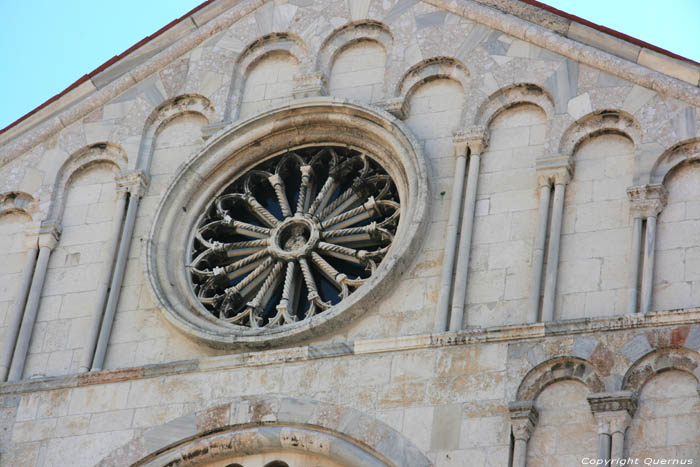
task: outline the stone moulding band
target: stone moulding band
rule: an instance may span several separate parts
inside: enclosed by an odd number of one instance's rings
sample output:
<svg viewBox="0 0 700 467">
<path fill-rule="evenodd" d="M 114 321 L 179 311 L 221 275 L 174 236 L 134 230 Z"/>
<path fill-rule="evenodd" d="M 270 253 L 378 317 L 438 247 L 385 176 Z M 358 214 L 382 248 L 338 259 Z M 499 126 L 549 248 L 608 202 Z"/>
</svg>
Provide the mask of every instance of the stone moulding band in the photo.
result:
<svg viewBox="0 0 700 467">
<path fill-rule="evenodd" d="M 149 283 L 166 318 L 187 335 L 219 348 L 241 347 L 260 348 L 296 342 L 302 338 L 321 334 L 343 325 L 368 310 L 394 282 L 418 249 L 426 227 L 429 196 L 427 167 L 420 146 L 402 122 L 384 112 L 341 100 L 329 98 L 311 98 L 270 110 L 241 122 L 233 123 L 209 139 L 206 146 L 183 166 L 166 192 L 154 216 L 146 258 Z M 293 148 L 300 149 L 324 145 L 343 147 L 369 154 L 394 182 L 397 196 L 401 201 L 401 219 L 388 252 L 365 283 L 335 306 L 309 319 L 271 329 L 252 328 L 225 322 L 211 314 L 193 293 L 186 262 L 194 231 L 209 203 L 239 174 L 244 173 L 259 163 Z"/>
</svg>

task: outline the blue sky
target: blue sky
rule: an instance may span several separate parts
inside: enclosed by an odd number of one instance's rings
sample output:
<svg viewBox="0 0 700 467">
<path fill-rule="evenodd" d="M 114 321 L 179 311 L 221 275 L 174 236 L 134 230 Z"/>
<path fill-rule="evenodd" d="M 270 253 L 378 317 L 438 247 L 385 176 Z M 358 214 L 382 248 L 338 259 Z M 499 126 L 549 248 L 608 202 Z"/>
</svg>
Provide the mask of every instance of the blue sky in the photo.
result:
<svg viewBox="0 0 700 467">
<path fill-rule="evenodd" d="M 109 1 L 81 0 L 0 0 L 0 64 L 0 129 L 33 109 L 106 61 L 200 4 L 200 0 L 131 0 Z M 700 0 L 542 0 L 554 7 L 624 33 L 700 62 Z"/>
</svg>

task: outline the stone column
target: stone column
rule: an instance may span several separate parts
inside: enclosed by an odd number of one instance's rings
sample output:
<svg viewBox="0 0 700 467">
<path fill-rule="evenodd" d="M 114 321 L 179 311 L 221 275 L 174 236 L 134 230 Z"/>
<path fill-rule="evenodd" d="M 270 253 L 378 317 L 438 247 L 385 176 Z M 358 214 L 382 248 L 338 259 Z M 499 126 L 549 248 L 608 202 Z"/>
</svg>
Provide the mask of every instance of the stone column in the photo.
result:
<svg viewBox="0 0 700 467">
<path fill-rule="evenodd" d="M 91 367 L 97 342 L 99 335 L 104 311 L 117 253 L 125 213 L 125 209 L 128 190 L 125 181 L 128 183 L 128 178 L 120 177 L 117 180 L 117 202 L 111 231 L 108 243 L 105 248 L 105 256 L 102 270 L 100 274 L 100 282 L 98 286 L 96 299 L 91 326 L 84 352 L 82 363 L 79 369 L 80 373 L 89 371 Z"/>
<path fill-rule="evenodd" d="M 509 403 L 509 409 L 511 416 L 511 426 L 514 439 L 513 460 L 512 467 L 525 467 L 527 463 L 527 448 L 528 442 L 534 430 L 538 420 L 538 414 L 533 401 L 517 401 Z"/>
<path fill-rule="evenodd" d="M 624 450 L 624 439 L 625 431 L 629 426 L 637 406 L 636 399 L 632 391 L 611 392 L 590 394 L 587 398 L 592 411 L 599 425 L 599 431 L 601 444 L 599 450 L 599 458 L 606 460 L 622 459 Z"/>
<path fill-rule="evenodd" d="M 488 141 L 485 127 L 475 127 L 467 130 L 466 138 L 470 156 L 465 197 L 462 214 L 462 220 L 455 281 L 452 298 L 452 305 L 449 330 L 454 331 L 462 329 L 463 319 L 468 278 L 468 273 L 477 189 L 480 167 L 480 156 Z"/>
<path fill-rule="evenodd" d="M 554 190 L 547 256 L 547 266 L 545 276 L 545 285 L 542 308 L 541 320 L 545 322 L 554 320 L 554 315 L 560 246 L 562 221 L 563 221 L 565 192 L 566 186 L 571 178 L 573 170 L 569 158 L 558 158 L 551 158 L 546 161 L 538 161 L 538 170 L 547 161 L 547 168 L 554 185 Z"/>
<path fill-rule="evenodd" d="M 439 290 L 435 331 L 439 333 L 447 331 L 449 314 L 450 297 L 454 267 L 459 221 L 462 203 L 466 167 L 467 143 L 465 132 L 456 132 L 453 136 L 454 154 L 456 158 L 452 195 L 446 234 L 440 285 Z"/>
<path fill-rule="evenodd" d="M 648 185 L 642 188 L 642 199 L 640 203 L 643 207 L 642 213 L 646 221 L 646 231 L 644 245 L 643 255 L 642 278 L 640 296 L 640 313 L 647 313 L 651 311 L 653 284 L 653 273 L 655 254 L 656 224 L 658 214 L 665 208 L 667 193 L 663 185 L 658 184 L 656 185 Z"/>
<path fill-rule="evenodd" d="M 538 184 L 540 192 L 538 214 L 538 219 L 533 247 L 532 262 L 532 279 L 528 307 L 527 323 L 534 323 L 538 321 L 542 275 L 544 260 L 544 250 L 546 241 L 547 227 L 549 216 L 549 205 L 552 185 L 550 177 L 541 174 L 538 178 Z"/>
<path fill-rule="evenodd" d="M 637 309 L 638 281 L 640 260 L 643 213 L 643 209 L 639 202 L 639 192 L 636 187 L 631 187 L 627 189 L 628 198 L 630 198 L 631 206 L 630 210 L 633 217 L 632 226 L 632 233 L 630 255 L 630 265 L 628 275 L 628 289 L 627 314 L 635 314 Z"/>
<path fill-rule="evenodd" d="M 13 381 L 22 380 L 26 358 L 35 324 L 48 265 L 51 253 L 57 245 L 60 234 L 58 227 L 52 224 L 43 224 L 39 230 L 38 241 L 39 252 L 30 287 L 26 305 L 10 368 L 8 380 Z"/>
<path fill-rule="evenodd" d="M 114 266 L 109 293 L 92 364 L 91 371 L 97 371 L 102 370 L 111 333 L 112 326 L 120 294 L 136 217 L 140 200 L 145 193 L 147 187 L 148 179 L 144 171 L 135 171 L 124 178 L 123 183 L 129 193 L 129 200 L 124 225 Z"/>
<path fill-rule="evenodd" d="M 26 243 L 27 249 L 23 271 L 23 279 L 16 299 L 14 303 L 2 352 L 0 356 L 0 382 L 5 381 L 9 370 L 23 317 L 25 307 L 31 285 L 38 252 L 38 241 L 36 233 L 27 234 Z"/>
</svg>

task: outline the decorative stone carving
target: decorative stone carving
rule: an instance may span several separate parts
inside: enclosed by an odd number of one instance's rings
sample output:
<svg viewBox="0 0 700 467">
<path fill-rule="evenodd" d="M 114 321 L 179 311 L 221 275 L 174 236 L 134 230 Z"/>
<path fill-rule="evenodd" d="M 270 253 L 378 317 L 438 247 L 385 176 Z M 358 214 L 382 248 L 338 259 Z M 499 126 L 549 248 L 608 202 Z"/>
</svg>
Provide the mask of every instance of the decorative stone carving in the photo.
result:
<svg viewBox="0 0 700 467">
<path fill-rule="evenodd" d="M 120 176 L 116 178 L 117 190 L 121 192 L 125 191 L 135 196 L 142 197 L 145 195 L 149 182 L 149 178 L 143 170 L 136 170 Z"/>
<path fill-rule="evenodd" d="M 390 113 L 400 119 L 403 120 L 407 118 L 409 111 L 409 104 L 405 99 L 401 97 L 393 98 L 384 101 L 380 106 L 386 111 Z"/>
<path fill-rule="evenodd" d="M 259 164 L 228 187 L 209 206 L 194 235 L 190 273 L 198 299 L 215 316 L 227 322 L 252 328 L 281 326 L 304 320 L 323 312 L 347 297 L 370 277 L 389 250 L 398 226 L 400 211 L 399 197 L 392 179 L 378 163 L 366 154 L 337 145 L 296 149 Z"/>
<path fill-rule="evenodd" d="M 316 98 L 266 111 L 255 117 L 231 124 L 209 139 L 201 151 L 182 166 L 165 193 L 153 219 L 146 260 L 150 284 L 160 309 L 171 323 L 191 337 L 217 347 L 265 348 L 274 345 L 287 345 L 334 330 L 373 308 L 419 249 L 427 223 L 430 195 L 428 190 L 427 167 L 418 143 L 401 121 L 364 106 L 330 98 Z M 338 147 L 338 163 L 331 163 L 329 155 L 313 162 L 319 147 Z M 337 187 L 328 175 L 346 171 Z M 202 229 L 211 215 L 211 222 L 220 222 L 215 230 Z M 305 185 L 301 207 L 295 190 Z M 225 278 L 229 282 L 215 283 L 214 276 Z M 299 282 L 299 300 L 293 282 Z M 289 284 L 284 301 L 285 282 Z"/>
<path fill-rule="evenodd" d="M 509 403 L 509 409 L 511 416 L 511 425 L 513 429 L 513 435 L 516 440 L 522 440 L 527 441 L 531 436 L 537 424 L 539 416 L 538 412 L 533 402 L 535 401 L 527 400 L 525 401 L 516 401 Z"/>
<path fill-rule="evenodd" d="M 302 98 L 325 95 L 327 94 L 326 85 L 327 87 L 326 78 L 322 72 L 314 72 L 312 73 L 296 75 L 294 78 L 295 82 L 293 93 L 293 98 Z"/>
<path fill-rule="evenodd" d="M 632 213 L 637 217 L 652 217 L 656 216 L 662 211 L 666 204 L 667 200 L 667 192 L 664 186 L 659 183 L 654 185 L 635 186 L 627 188 L 627 195 L 630 200 Z"/>
<path fill-rule="evenodd" d="M 536 171 L 538 179 L 538 183 L 541 187 L 544 184 L 548 183 L 552 185 L 559 184 L 567 184 L 572 178 L 574 170 L 573 162 L 569 156 L 560 156 L 557 155 L 537 160 L 536 165 Z"/>
<path fill-rule="evenodd" d="M 610 392 L 590 394 L 587 398 L 591 408 L 591 410 L 594 414 L 604 412 L 625 411 L 631 416 L 633 416 L 637 407 L 637 403 L 636 399 L 631 391 L 619 391 L 617 392 Z"/>
</svg>

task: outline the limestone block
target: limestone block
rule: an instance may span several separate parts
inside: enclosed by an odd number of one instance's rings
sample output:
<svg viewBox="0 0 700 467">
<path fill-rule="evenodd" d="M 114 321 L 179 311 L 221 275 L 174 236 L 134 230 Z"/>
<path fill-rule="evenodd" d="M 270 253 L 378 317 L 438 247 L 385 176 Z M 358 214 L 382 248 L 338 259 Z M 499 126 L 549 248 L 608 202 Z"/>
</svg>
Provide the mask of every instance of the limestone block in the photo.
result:
<svg viewBox="0 0 700 467">
<path fill-rule="evenodd" d="M 457 404 L 441 405 L 434 408 L 432 420 L 432 433 L 430 446 L 430 450 L 450 450 L 458 448 L 460 443 L 461 424 L 462 415 L 461 406 Z"/>
<path fill-rule="evenodd" d="M 72 415 L 59 418 L 55 430 L 55 436 L 58 438 L 73 436 L 77 435 L 86 434 L 92 415 L 88 414 L 82 415 Z"/>
<path fill-rule="evenodd" d="M 604 33 L 572 20 L 566 35 L 570 38 L 601 49 L 605 51 L 634 62 L 636 61 L 641 49 L 641 47 L 615 37 Z"/>
<path fill-rule="evenodd" d="M 621 227 L 622 217 L 622 200 L 616 200 L 614 201 L 603 201 L 577 205 L 575 231 L 579 232 L 602 231 L 606 229 L 613 229 Z"/>
<path fill-rule="evenodd" d="M 677 309 L 694 306 L 694 304 L 688 302 L 691 295 L 691 284 L 686 282 L 678 282 L 676 283 L 665 283 L 654 287 L 653 294 L 653 310 L 666 310 Z"/>
<path fill-rule="evenodd" d="M 433 375 L 435 366 L 435 356 L 433 352 L 422 352 L 413 354 L 397 355 L 392 358 L 391 375 L 391 382 L 407 381 L 417 379 L 427 379 Z"/>
<path fill-rule="evenodd" d="M 52 418 L 48 419 L 45 419 L 15 423 L 13 428 L 12 437 L 12 443 L 24 443 L 33 441 L 37 441 L 49 439 L 53 436 L 53 432 L 56 426 L 57 420 L 56 418 Z"/>
<path fill-rule="evenodd" d="M 527 242 L 523 240 L 512 241 L 490 244 L 488 262 L 488 269 L 493 270 L 498 269 L 511 268 L 516 269 L 523 268 L 529 264 L 531 253 L 531 245 Z"/>
<path fill-rule="evenodd" d="M 117 431 L 127 429 L 131 427 L 134 411 L 133 409 L 129 409 L 125 410 L 121 410 L 99 413 L 92 415 L 87 430 L 88 433 L 95 433 Z"/>
<path fill-rule="evenodd" d="M 128 442 L 134 435 L 133 430 L 122 430 L 105 433 L 99 433 L 87 435 L 71 436 L 63 438 L 55 438 L 49 441 L 47 451 L 45 467 L 60 467 L 65 465 L 65 459 L 70 459 L 73 467 L 88 467 L 94 465 L 95 459 L 100 459 L 106 456 L 111 451 Z"/>
<path fill-rule="evenodd" d="M 476 303 L 493 302 L 502 298 L 505 290 L 505 269 L 498 269 L 496 270 L 490 270 L 482 272 L 476 272 L 472 273 L 468 286 L 467 299 L 467 303 Z"/>
<path fill-rule="evenodd" d="M 642 48 L 637 61 L 639 64 L 655 70 L 663 71 L 664 73 L 697 86 L 700 79 L 700 68 L 696 65 L 685 62 L 659 53 L 645 48 Z"/>
<path fill-rule="evenodd" d="M 461 429 L 460 448 L 471 448 L 488 446 L 502 444 L 506 442 L 506 436 L 509 432 L 509 426 L 502 417 L 474 417 L 463 420 Z"/>
<path fill-rule="evenodd" d="M 601 272 L 601 260 L 592 258 L 572 261 L 560 261 L 559 268 L 559 280 L 557 286 L 558 293 L 565 294 L 598 290 Z"/>
<path fill-rule="evenodd" d="M 683 281 L 685 276 L 685 263 L 686 249 L 682 248 L 657 250 L 655 258 L 654 284 L 659 285 L 674 282 Z"/>
<path fill-rule="evenodd" d="M 506 275 L 506 281 L 504 297 L 505 300 L 514 300 L 527 298 L 529 295 L 529 290 L 531 282 L 531 270 L 527 267 L 523 267 L 521 268 L 508 268 Z"/>
<path fill-rule="evenodd" d="M 129 394 L 130 382 L 122 382 L 99 386 L 78 387 L 72 390 L 71 398 L 68 411 L 70 415 L 101 412 L 125 408 Z"/>
<path fill-rule="evenodd" d="M 494 214 L 503 212 L 507 212 L 537 209 L 537 199 L 536 201 L 534 190 L 530 189 L 531 190 L 508 191 L 492 194 L 490 197 L 490 213 Z"/>
<path fill-rule="evenodd" d="M 433 425 L 434 407 L 417 407 L 415 408 L 408 408 L 404 411 L 405 420 L 402 433 L 410 439 L 420 449 L 424 452 L 429 451 L 431 444 L 431 434 Z"/>
<path fill-rule="evenodd" d="M 460 450 L 442 451 L 437 454 L 436 467 L 461 467 L 466 465 L 479 466 L 487 465 L 485 455 L 483 451 L 478 449 Z"/>
</svg>

